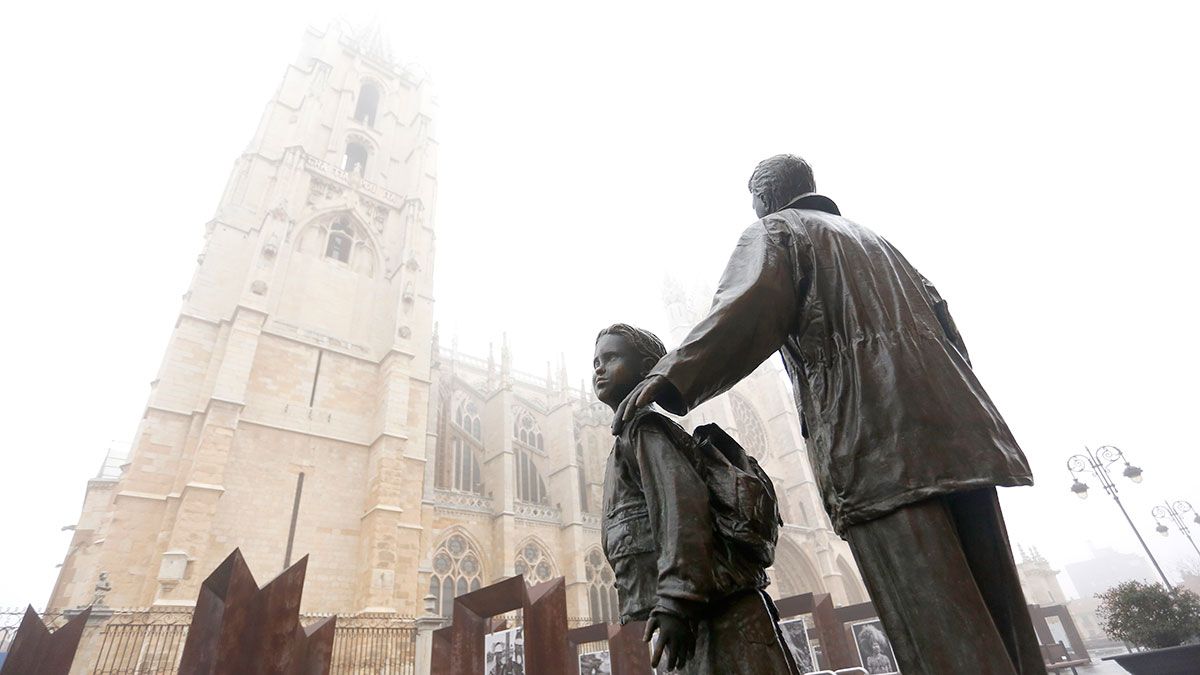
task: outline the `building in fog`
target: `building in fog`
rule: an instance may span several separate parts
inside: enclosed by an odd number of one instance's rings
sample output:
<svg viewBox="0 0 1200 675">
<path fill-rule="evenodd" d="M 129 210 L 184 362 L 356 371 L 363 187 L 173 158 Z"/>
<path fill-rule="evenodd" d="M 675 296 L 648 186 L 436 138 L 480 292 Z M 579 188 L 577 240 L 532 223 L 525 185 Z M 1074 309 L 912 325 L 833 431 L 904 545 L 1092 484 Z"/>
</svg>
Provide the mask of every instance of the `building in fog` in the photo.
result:
<svg viewBox="0 0 1200 675">
<path fill-rule="evenodd" d="M 1133 580 L 1154 582 L 1156 578 L 1144 558 L 1139 555 L 1119 552 L 1110 548 L 1102 548 L 1098 549 L 1093 547 L 1091 559 L 1065 565 L 1066 571 L 1081 598 L 1091 598 L 1123 582 Z"/>
<path fill-rule="evenodd" d="M 1024 547 L 1019 547 L 1021 560 L 1017 563 L 1017 569 L 1021 585 L 1028 603 L 1048 606 L 1066 603 L 1066 598 L 1057 578 L 1060 570 L 1055 570 L 1041 553 L 1035 548 L 1026 551 Z"/>
<path fill-rule="evenodd" d="M 445 613 L 453 596 L 518 573 L 533 581 L 564 576 L 571 615 L 601 619 L 615 616 L 612 574 L 599 550 L 600 486 L 611 440 L 608 411 L 578 386 L 570 387 L 565 366 L 537 377 L 513 370 L 507 344 L 495 355 L 466 355 L 440 344 L 434 329 L 432 276 L 435 259 L 436 140 L 433 133 L 434 97 L 421 71 L 395 64 L 378 32 L 333 29 L 310 31 L 234 169 L 213 219 L 127 460 L 104 471 L 87 484 L 83 509 L 49 605 L 61 609 L 89 604 L 101 572 L 108 577 L 107 606 L 132 608 L 192 605 L 202 580 L 237 546 L 261 582 L 308 554 L 304 611 L 421 614 L 427 596 Z M 758 457 L 778 481 L 786 518 L 774 571 L 776 595 L 827 590 L 839 605 L 867 599 L 847 545 L 835 536 L 820 506 L 789 389 L 773 360 L 730 393 L 694 411 L 688 423 L 720 421 Z M 696 319 L 695 302 L 671 290 L 665 310 L 680 329 Z"/>
</svg>

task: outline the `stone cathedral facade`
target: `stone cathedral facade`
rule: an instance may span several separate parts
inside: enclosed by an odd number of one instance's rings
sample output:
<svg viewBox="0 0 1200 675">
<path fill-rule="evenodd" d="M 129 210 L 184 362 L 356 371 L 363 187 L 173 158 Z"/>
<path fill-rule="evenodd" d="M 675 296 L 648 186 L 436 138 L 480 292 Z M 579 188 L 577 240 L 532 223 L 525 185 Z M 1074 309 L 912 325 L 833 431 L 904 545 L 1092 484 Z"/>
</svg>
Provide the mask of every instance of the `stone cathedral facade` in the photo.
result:
<svg viewBox="0 0 1200 675">
<path fill-rule="evenodd" d="M 189 606 L 206 576 L 237 546 L 261 583 L 308 554 L 304 612 L 421 614 L 428 601 L 445 614 L 454 596 L 518 573 L 533 582 L 564 575 L 572 617 L 614 618 L 612 574 L 599 550 L 600 488 L 609 447 L 609 412 L 585 391 L 568 387 L 566 369 L 536 377 L 514 371 L 506 344 L 498 359 L 473 357 L 439 346 L 433 323 L 434 214 L 437 177 L 432 86 L 419 71 L 396 65 L 377 31 L 310 31 L 234 170 L 212 221 L 127 461 L 88 482 L 82 513 L 48 606 L 66 609 L 91 603 L 100 582 L 108 607 Z M 867 599 L 847 546 L 834 535 L 820 507 L 788 387 L 772 361 L 729 394 L 693 412 L 686 424 L 719 421 L 760 458 L 779 484 L 787 520 L 774 573 L 776 595 L 827 590 L 840 605 Z M 680 293 L 668 293 L 667 314 L 679 329 L 696 319 L 690 300 Z"/>
</svg>

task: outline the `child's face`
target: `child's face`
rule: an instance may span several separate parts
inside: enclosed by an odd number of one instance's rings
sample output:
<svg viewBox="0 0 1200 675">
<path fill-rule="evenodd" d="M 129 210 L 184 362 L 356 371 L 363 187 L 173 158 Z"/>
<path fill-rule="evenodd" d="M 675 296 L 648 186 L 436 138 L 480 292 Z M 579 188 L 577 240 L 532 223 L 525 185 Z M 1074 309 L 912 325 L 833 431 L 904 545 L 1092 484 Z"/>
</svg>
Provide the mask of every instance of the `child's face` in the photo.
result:
<svg viewBox="0 0 1200 675">
<path fill-rule="evenodd" d="M 647 372 L 646 359 L 637 352 L 625 337 L 617 334 L 605 334 L 597 341 L 595 349 L 593 384 L 597 399 L 615 409 L 643 378 Z"/>
</svg>

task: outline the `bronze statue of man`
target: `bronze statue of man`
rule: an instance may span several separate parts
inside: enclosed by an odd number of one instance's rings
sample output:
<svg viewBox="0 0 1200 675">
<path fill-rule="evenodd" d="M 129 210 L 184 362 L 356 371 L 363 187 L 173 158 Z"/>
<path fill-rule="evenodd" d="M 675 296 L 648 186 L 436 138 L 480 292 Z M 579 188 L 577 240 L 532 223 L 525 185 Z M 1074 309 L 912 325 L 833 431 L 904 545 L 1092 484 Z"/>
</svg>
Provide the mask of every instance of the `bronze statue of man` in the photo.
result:
<svg viewBox="0 0 1200 675">
<path fill-rule="evenodd" d="M 731 388 L 774 352 L 780 350 L 797 398 L 813 470 L 834 528 L 848 541 L 905 675 L 970 672 L 982 675 L 1044 674 L 1045 668 L 1013 560 L 995 486 L 1032 485 L 1031 469 L 1011 432 L 973 372 L 963 340 L 937 290 L 885 239 L 842 216 L 833 201 L 817 193 L 811 167 L 800 157 L 779 154 L 758 164 L 748 182 L 758 220 L 743 233 L 725 270 L 709 314 L 621 403 L 614 422 L 615 432 L 641 408 L 654 402 L 679 415 Z"/>
</svg>

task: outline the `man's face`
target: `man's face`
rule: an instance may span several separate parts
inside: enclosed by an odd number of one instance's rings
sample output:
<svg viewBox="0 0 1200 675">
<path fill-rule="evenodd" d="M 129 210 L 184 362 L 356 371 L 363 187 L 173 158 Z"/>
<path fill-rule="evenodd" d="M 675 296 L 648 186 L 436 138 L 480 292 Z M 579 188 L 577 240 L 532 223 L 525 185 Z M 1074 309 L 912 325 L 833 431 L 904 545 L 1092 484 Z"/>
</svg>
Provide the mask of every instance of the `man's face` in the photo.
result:
<svg viewBox="0 0 1200 675">
<path fill-rule="evenodd" d="M 617 334 L 605 334 L 598 340 L 595 347 L 593 385 L 597 399 L 615 409 L 641 380 L 645 372 L 644 358 L 633 347 L 625 337 Z"/>
<path fill-rule="evenodd" d="M 758 218 L 763 218 L 770 213 L 767 205 L 760 195 L 756 194 L 752 194 L 752 206 Z"/>
</svg>

